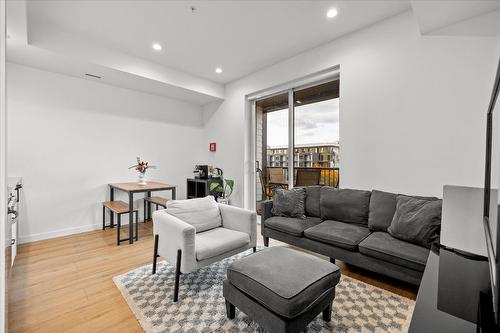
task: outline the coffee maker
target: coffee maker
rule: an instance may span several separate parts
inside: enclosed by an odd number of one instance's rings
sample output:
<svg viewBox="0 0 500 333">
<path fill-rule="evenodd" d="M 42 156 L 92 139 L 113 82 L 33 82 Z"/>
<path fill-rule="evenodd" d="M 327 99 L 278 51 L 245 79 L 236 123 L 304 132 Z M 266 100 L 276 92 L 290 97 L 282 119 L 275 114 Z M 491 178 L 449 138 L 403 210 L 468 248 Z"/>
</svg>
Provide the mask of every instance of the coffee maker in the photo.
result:
<svg viewBox="0 0 500 333">
<path fill-rule="evenodd" d="M 208 165 L 196 165 L 195 168 L 196 169 L 192 172 L 195 174 L 195 178 L 200 179 L 208 179 L 209 175 L 209 169 Z"/>
</svg>

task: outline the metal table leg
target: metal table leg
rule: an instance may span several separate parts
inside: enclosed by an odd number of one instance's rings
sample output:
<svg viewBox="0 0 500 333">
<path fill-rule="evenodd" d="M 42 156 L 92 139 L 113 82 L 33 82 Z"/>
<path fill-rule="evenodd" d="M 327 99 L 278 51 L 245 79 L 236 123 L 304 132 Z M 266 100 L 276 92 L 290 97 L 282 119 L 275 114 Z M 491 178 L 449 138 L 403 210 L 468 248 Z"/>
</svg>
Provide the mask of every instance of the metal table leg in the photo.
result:
<svg viewBox="0 0 500 333">
<path fill-rule="evenodd" d="M 102 211 L 103 209 L 102 224 L 102 230 L 105 230 L 105 207 L 103 204 Z"/>
<path fill-rule="evenodd" d="M 120 236 L 121 222 L 121 214 L 117 214 L 117 244 L 119 247 L 121 240 Z"/>
<path fill-rule="evenodd" d="M 135 214 L 135 240 L 138 241 L 138 221 L 139 223 L 138 218 L 138 211 L 136 211 Z"/>
<path fill-rule="evenodd" d="M 151 220 L 152 217 L 151 216 L 152 212 L 151 214 L 151 203 L 149 200 L 147 203 L 148 216 L 148 220 Z M 151 196 L 151 191 L 148 191 L 147 193 L 147 197 L 150 198 Z"/>
<path fill-rule="evenodd" d="M 113 228 L 114 226 L 114 215 L 112 211 L 111 210 L 109 211 L 110 217 L 110 227 Z M 110 187 L 110 201 L 114 201 L 114 188 Z"/>
<path fill-rule="evenodd" d="M 133 192 L 129 192 L 129 244 L 133 244 L 134 240 L 134 224 L 133 213 L 134 215 L 133 206 Z"/>
</svg>

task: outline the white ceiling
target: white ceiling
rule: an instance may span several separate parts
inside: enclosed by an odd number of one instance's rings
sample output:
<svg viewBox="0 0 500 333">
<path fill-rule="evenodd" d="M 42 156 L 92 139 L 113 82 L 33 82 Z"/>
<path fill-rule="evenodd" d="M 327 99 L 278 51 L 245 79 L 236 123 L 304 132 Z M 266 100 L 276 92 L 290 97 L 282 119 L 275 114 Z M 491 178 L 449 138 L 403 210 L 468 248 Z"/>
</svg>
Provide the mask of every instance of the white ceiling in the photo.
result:
<svg viewBox="0 0 500 333">
<path fill-rule="evenodd" d="M 10 36 L 7 47 L 7 56 L 10 61 L 82 78 L 88 73 L 101 76 L 100 82 L 178 99 L 200 105 L 224 99 L 225 84 L 300 53 L 408 10 L 412 10 L 423 35 L 461 35 L 473 32 L 477 35 L 489 35 L 498 31 L 500 1 L 414 1 L 400 0 L 376 1 L 179 1 L 103 0 L 99 1 L 79 0 L 36 1 L 10 0 L 7 4 L 7 32 Z M 332 19 L 326 17 L 327 10 L 334 7 L 338 9 L 338 16 Z M 152 50 L 153 41 L 163 45 L 163 50 L 159 52 Z M 219 75 L 213 70 L 220 65 L 224 72 Z"/>
<path fill-rule="evenodd" d="M 411 2 L 413 11 L 419 25 L 421 33 L 425 35 L 458 36 L 485 36 L 496 37 L 500 36 L 500 0 L 478 0 L 472 1 L 456 0 L 440 1 L 420 0 Z"/>
<path fill-rule="evenodd" d="M 43 39 L 43 32 L 48 26 L 104 45 L 128 54 L 220 83 L 226 83 L 361 28 L 409 9 L 409 1 L 35 1 L 28 4 L 30 31 L 36 31 Z M 330 7 L 336 7 L 340 13 L 335 19 L 327 19 L 326 12 Z M 152 42 L 160 42 L 164 51 L 156 52 L 151 48 Z M 223 67 L 223 74 L 217 75 L 213 70 L 218 66 Z M 191 12 L 191 6 L 195 6 L 195 12 Z"/>
</svg>

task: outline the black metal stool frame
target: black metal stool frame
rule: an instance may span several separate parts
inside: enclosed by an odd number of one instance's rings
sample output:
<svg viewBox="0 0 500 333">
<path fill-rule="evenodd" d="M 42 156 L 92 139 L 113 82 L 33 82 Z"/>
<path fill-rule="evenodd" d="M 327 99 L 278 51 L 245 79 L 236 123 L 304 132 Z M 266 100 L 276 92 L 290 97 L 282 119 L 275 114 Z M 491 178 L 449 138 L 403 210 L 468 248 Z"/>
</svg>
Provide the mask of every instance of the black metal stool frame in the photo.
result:
<svg viewBox="0 0 500 333">
<path fill-rule="evenodd" d="M 105 223 L 106 209 L 106 208 L 103 204 L 103 222 L 102 229 L 104 230 L 107 228 L 114 228 L 114 226 L 117 226 L 117 245 L 119 246 L 121 242 L 130 240 L 130 234 L 128 238 L 122 239 L 120 238 L 121 220 L 121 215 L 125 214 L 129 214 L 129 212 L 117 213 L 113 212 L 113 210 L 109 209 L 110 212 L 113 213 L 117 214 L 117 224 L 114 224 L 111 220 L 109 225 L 106 225 Z M 135 236 L 133 236 L 133 239 L 137 241 L 138 239 L 138 210 L 134 210 L 135 216 Z M 134 223 L 134 221 L 129 221 L 129 223 Z"/>
</svg>

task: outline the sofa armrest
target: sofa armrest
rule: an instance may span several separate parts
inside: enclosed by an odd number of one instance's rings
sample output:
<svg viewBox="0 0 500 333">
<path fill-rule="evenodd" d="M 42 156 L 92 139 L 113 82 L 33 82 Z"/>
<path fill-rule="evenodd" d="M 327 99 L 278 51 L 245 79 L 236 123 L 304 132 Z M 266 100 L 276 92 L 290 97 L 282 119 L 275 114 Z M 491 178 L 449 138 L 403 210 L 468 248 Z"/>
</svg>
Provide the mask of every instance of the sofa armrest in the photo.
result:
<svg viewBox="0 0 500 333">
<path fill-rule="evenodd" d="M 275 215 L 272 214 L 273 201 L 271 200 L 266 200 L 261 203 L 262 212 L 261 219 L 261 226 L 263 226 L 265 221 L 266 220 L 271 217 Z"/>
<path fill-rule="evenodd" d="M 195 245 L 195 240 L 196 230 L 193 226 L 166 212 L 166 210 L 158 210 L 153 213 L 153 227 L 154 235 L 159 235 L 158 250 L 158 254 L 171 264 L 175 266 L 177 258 L 177 253 L 178 249 L 182 249 L 181 270 L 182 273 L 188 273 L 197 268 Z"/>
<path fill-rule="evenodd" d="M 222 224 L 223 228 L 229 229 L 246 233 L 250 236 L 250 243 L 251 247 L 256 246 L 257 238 L 257 223 L 256 212 L 232 206 L 223 204 L 218 204 L 220 212 L 222 219 Z"/>
</svg>

